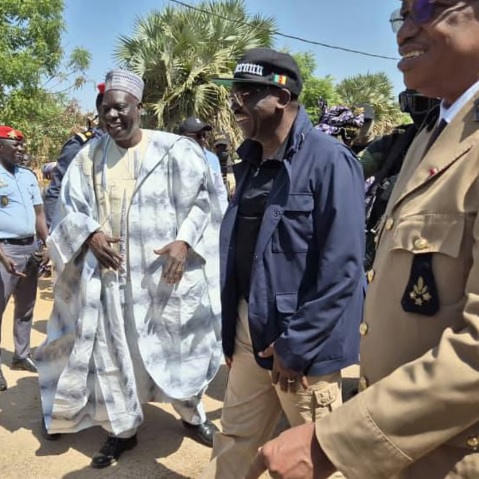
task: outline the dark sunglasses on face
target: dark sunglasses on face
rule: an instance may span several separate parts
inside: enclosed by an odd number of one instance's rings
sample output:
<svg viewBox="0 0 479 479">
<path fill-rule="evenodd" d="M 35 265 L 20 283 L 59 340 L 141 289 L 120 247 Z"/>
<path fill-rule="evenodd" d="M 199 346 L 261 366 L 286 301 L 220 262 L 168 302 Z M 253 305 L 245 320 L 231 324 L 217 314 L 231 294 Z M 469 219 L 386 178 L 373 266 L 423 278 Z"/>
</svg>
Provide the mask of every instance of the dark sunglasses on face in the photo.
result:
<svg viewBox="0 0 479 479">
<path fill-rule="evenodd" d="M 267 86 L 263 86 L 244 90 L 239 90 L 231 91 L 228 98 L 230 107 L 231 107 L 235 104 L 240 105 L 238 106 L 243 107 L 248 98 L 256 95 L 261 92 L 268 91 L 271 87 Z"/>
<path fill-rule="evenodd" d="M 458 2 L 453 0 L 414 0 L 409 10 L 405 13 L 404 9 L 398 9 L 393 12 L 390 18 L 390 21 L 393 32 L 397 34 L 407 18 L 411 19 L 416 25 L 423 25 L 431 21 L 436 16 L 438 9 L 446 9 L 454 6 L 458 4 Z"/>
</svg>

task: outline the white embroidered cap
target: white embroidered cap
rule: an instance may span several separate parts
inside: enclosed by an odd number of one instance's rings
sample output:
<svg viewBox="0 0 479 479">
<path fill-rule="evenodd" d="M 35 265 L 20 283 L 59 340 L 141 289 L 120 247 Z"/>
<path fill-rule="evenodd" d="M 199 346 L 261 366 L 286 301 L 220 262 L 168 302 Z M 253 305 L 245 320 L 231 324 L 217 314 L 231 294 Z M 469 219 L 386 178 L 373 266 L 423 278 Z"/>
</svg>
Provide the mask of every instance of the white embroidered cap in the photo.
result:
<svg viewBox="0 0 479 479">
<path fill-rule="evenodd" d="M 127 70 L 115 69 L 107 73 L 105 80 L 105 93 L 111 90 L 118 90 L 123 91 L 132 95 L 140 101 L 142 99 L 144 87 L 144 83 L 141 77 Z"/>
</svg>

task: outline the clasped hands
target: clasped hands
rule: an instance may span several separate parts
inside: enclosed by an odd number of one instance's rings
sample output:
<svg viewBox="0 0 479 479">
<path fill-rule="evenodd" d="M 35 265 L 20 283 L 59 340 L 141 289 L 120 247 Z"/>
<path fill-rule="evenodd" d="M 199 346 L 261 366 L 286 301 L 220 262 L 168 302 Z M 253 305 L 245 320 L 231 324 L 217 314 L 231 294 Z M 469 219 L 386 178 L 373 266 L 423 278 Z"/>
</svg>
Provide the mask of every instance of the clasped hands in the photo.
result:
<svg viewBox="0 0 479 479">
<path fill-rule="evenodd" d="M 153 251 L 158 255 L 163 255 L 167 257 L 167 262 L 163 270 L 163 277 L 169 285 L 177 284 L 183 276 L 189 246 L 185 241 L 176 240 L 159 249 Z M 122 266 L 123 258 L 111 245 L 119 242 L 121 238 L 108 236 L 100 230 L 90 235 L 87 240 L 87 244 L 99 262 L 101 266 L 118 271 Z"/>
</svg>

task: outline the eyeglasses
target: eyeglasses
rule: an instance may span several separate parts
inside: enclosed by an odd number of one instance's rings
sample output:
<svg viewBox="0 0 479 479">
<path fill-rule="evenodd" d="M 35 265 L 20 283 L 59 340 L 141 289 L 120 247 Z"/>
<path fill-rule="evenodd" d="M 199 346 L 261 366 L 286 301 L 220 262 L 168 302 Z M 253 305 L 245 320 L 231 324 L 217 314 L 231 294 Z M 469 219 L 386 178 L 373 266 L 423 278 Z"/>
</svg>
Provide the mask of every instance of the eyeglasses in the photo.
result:
<svg viewBox="0 0 479 479">
<path fill-rule="evenodd" d="M 243 107 L 248 98 L 249 97 L 268 90 L 274 87 L 266 86 L 259 87 L 253 88 L 246 90 L 241 90 L 231 91 L 228 98 L 230 108 L 232 108 L 235 103 L 241 107 Z"/>
<path fill-rule="evenodd" d="M 393 32 L 397 34 L 400 29 L 403 25 L 407 18 L 411 19 L 416 25 L 423 25 L 431 21 L 436 15 L 438 10 L 442 8 L 445 9 L 455 6 L 458 2 L 450 0 L 415 0 L 407 13 L 402 9 L 397 9 L 391 14 L 390 21 Z M 467 4 L 462 4 L 457 6 L 463 7 Z"/>
</svg>

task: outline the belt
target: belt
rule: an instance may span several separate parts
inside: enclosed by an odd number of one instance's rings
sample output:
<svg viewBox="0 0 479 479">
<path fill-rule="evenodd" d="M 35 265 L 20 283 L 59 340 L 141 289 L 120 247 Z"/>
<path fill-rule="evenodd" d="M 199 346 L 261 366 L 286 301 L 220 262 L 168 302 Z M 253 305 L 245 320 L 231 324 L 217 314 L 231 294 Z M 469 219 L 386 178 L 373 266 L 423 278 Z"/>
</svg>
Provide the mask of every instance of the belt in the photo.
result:
<svg viewBox="0 0 479 479">
<path fill-rule="evenodd" d="M 34 240 L 34 236 L 29 236 L 31 237 L 23 238 L 4 238 L 0 239 L 1 244 L 2 243 L 14 245 L 30 245 L 32 244 Z"/>
</svg>

